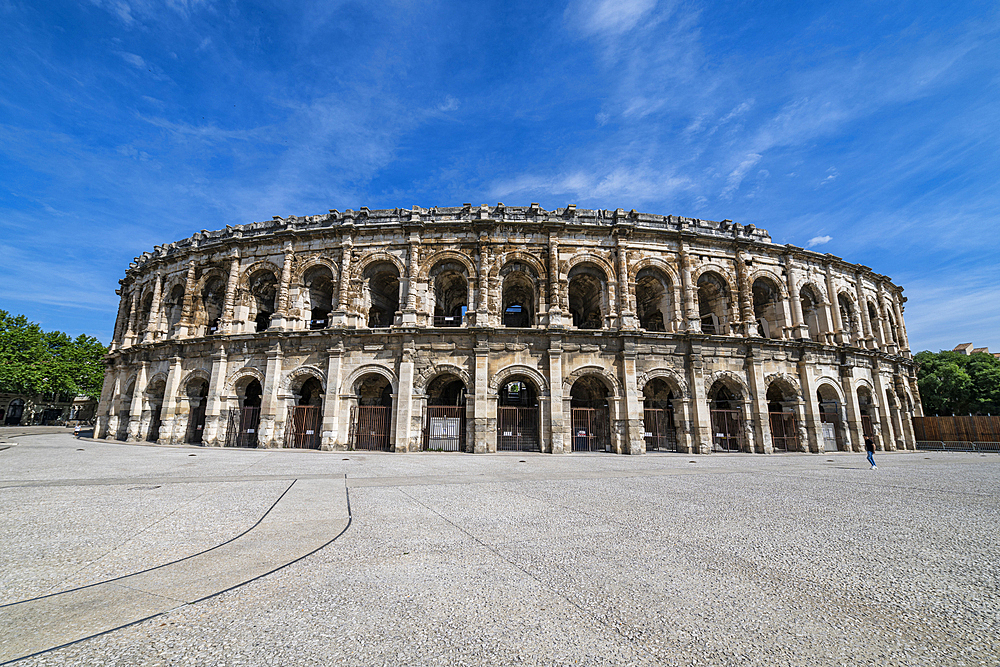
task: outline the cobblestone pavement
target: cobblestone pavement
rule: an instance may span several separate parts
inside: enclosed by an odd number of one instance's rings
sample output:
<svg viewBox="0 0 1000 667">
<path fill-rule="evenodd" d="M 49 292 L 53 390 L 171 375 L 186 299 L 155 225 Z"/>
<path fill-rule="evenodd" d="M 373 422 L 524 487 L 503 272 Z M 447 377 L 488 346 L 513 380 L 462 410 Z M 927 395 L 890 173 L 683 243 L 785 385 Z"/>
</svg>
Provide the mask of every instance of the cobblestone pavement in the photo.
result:
<svg viewBox="0 0 1000 667">
<path fill-rule="evenodd" d="M 293 480 L 347 475 L 353 524 L 336 542 L 286 568 L 202 602 L 180 606 L 158 617 L 19 662 L 23 665 L 492 665 L 500 664 L 769 665 L 996 665 L 1000 661 L 999 456 L 961 453 L 879 453 L 877 470 L 869 470 L 863 454 L 803 455 L 525 455 L 381 454 L 235 450 L 127 445 L 88 441 L 60 433 L 11 437 L 0 454 L 0 595 L 2 604 L 104 580 L 194 553 L 248 529 Z"/>
</svg>

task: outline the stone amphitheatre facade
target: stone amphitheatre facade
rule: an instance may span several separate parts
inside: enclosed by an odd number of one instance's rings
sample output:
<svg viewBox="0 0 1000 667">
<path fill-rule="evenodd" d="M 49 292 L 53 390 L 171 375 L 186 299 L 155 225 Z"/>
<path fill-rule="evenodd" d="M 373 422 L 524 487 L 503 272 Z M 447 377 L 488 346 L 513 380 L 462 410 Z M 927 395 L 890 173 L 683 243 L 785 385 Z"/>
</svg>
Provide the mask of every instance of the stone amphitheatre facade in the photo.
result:
<svg viewBox="0 0 1000 667">
<path fill-rule="evenodd" d="M 121 283 L 121 300 L 99 411 L 97 436 L 123 440 L 239 446 L 410 451 L 433 449 L 485 452 L 516 450 L 564 453 L 581 450 L 636 454 L 653 450 L 689 452 L 860 451 L 865 432 L 874 435 L 880 449 L 914 448 L 911 417 L 921 412 L 904 323 L 902 289 L 884 276 L 831 255 L 773 243 L 765 230 L 739 224 L 623 211 L 498 206 L 347 211 L 266 221 L 198 233 L 135 258 Z"/>
</svg>

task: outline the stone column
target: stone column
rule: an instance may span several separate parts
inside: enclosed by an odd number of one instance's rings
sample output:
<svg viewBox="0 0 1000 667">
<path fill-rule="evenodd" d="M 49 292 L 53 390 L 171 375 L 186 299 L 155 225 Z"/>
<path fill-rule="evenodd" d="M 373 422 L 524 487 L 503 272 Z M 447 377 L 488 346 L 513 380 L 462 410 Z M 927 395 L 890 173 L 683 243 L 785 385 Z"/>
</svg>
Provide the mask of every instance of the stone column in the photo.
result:
<svg viewBox="0 0 1000 667">
<path fill-rule="evenodd" d="M 803 354 L 798 363 L 798 372 L 804 406 L 808 451 L 815 453 L 821 453 L 823 445 L 822 429 L 817 402 L 816 390 L 810 374 L 810 367 L 814 364 L 809 354 Z"/>
<path fill-rule="evenodd" d="M 321 443 L 321 448 L 326 451 L 347 449 L 347 442 L 339 442 L 339 425 L 341 417 L 341 406 L 340 395 L 341 373 L 344 345 L 339 340 L 336 345 L 328 349 L 327 376 L 323 408 L 323 417 Z"/>
<path fill-rule="evenodd" d="M 804 323 L 801 304 L 798 289 L 796 285 L 792 266 L 793 258 L 790 253 L 785 255 L 785 264 L 789 304 L 792 317 L 792 333 L 791 338 L 800 339 L 809 339 L 808 329 Z"/>
<path fill-rule="evenodd" d="M 329 316 L 330 326 L 346 326 L 348 319 L 347 315 L 348 307 L 347 301 L 350 279 L 351 261 L 353 242 L 349 235 L 345 235 L 342 240 L 341 247 L 341 258 L 339 270 L 338 290 L 336 308 Z"/>
<path fill-rule="evenodd" d="M 898 397 L 901 428 L 902 431 L 900 435 L 903 440 L 903 449 L 916 449 L 915 442 L 915 437 L 910 413 L 908 409 L 906 389 L 903 378 L 897 370 L 894 376 L 894 380 L 895 392 Z"/>
<path fill-rule="evenodd" d="M 689 377 L 689 382 L 691 389 L 691 422 L 693 439 L 692 446 L 692 453 L 708 454 L 712 451 L 711 418 L 704 378 L 704 371 L 700 343 L 692 342 L 688 361 Z"/>
<path fill-rule="evenodd" d="M 550 327 L 563 327 L 562 313 L 559 296 L 559 280 L 560 276 L 559 263 L 559 252 L 558 237 L 550 231 L 549 240 L 548 266 L 549 308 L 549 317 L 548 322 Z M 555 429 L 553 432 L 553 438 L 555 438 Z"/>
<path fill-rule="evenodd" d="M 113 338 L 109 347 L 109 351 L 116 351 L 122 347 L 128 324 L 127 320 L 130 314 L 125 310 L 126 290 L 122 288 L 117 292 L 121 295 L 118 311 L 116 317 Z"/>
<path fill-rule="evenodd" d="M 748 347 L 748 355 L 746 360 L 749 383 L 752 415 L 750 415 L 754 423 L 754 434 L 757 445 L 757 453 L 773 453 L 773 443 L 766 396 L 767 391 L 763 369 L 761 346 L 753 345 Z"/>
<path fill-rule="evenodd" d="M 686 320 L 685 328 L 688 332 L 695 333 L 701 333 L 701 324 L 698 306 L 691 274 L 690 257 L 683 244 L 679 253 L 683 295 L 683 308 Z"/>
<path fill-rule="evenodd" d="M 625 337 L 623 341 L 622 362 L 622 385 L 624 389 L 625 416 L 627 425 L 626 441 L 627 453 L 634 455 L 645 453 L 645 446 L 643 416 L 643 402 L 638 390 L 637 379 L 635 339 Z"/>
<path fill-rule="evenodd" d="M 158 443 L 165 445 L 183 441 L 183 434 L 179 438 L 176 433 L 183 432 L 177 423 L 177 403 L 182 373 L 181 360 L 180 356 L 173 356 L 170 362 L 161 410 L 161 424 Z"/>
<path fill-rule="evenodd" d="M 270 329 L 286 330 L 290 328 L 288 325 L 288 302 L 292 268 L 294 261 L 294 253 L 291 241 L 285 243 L 284 250 L 284 256 L 278 293 L 277 297 L 276 312 L 271 321 Z"/>
<path fill-rule="evenodd" d="M 219 333 L 225 334 L 229 334 L 233 333 L 235 298 L 240 270 L 240 260 L 238 250 L 234 248 L 232 254 L 227 282 L 223 311 L 219 328 Z"/>
<path fill-rule="evenodd" d="M 473 445 L 475 453 L 485 453 L 489 451 L 496 451 L 495 436 L 495 428 L 493 434 L 490 433 L 489 422 L 488 387 L 489 377 L 489 345 L 487 336 L 478 336 L 475 348 L 474 388 L 473 429 Z"/>
<path fill-rule="evenodd" d="M 227 355 L 224 347 L 220 342 L 212 354 L 212 364 L 208 394 L 206 400 L 206 415 L 203 436 L 203 443 L 207 446 L 223 446 L 225 435 L 224 429 L 229 425 L 225 422 L 226 415 L 221 413 L 224 406 L 224 398 L 223 394 L 227 372 Z"/>
<path fill-rule="evenodd" d="M 825 267 L 825 273 L 830 313 L 834 331 L 833 332 L 835 342 L 839 344 L 846 344 L 850 343 L 849 337 L 846 333 L 839 306 L 839 299 L 835 287 L 831 264 L 828 262 Z"/>
<path fill-rule="evenodd" d="M 134 386 L 132 400 L 129 411 L 130 419 L 127 429 L 126 441 L 135 442 L 141 440 L 140 430 L 142 418 L 144 398 L 147 381 L 147 377 L 149 362 L 142 360 Z"/>
<path fill-rule="evenodd" d="M 864 438 L 861 413 L 854 381 L 854 364 L 842 363 L 840 367 L 840 383 L 845 395 L 848 426 L 847 430 L 852 442 L 848 443 L 850 451 L 859 452 L 864 451 Z"/>
<path fill-rule="evenodd" d="M 190 259 L 188 263 L 188 268 L 185 281 L 185 288 L 182 315 L 178 332 L 178 337 L 184 338 L 191 335 L 191 331 L 194 325 L 194 319 L 196 279 L 196 270 L 197 266 L 194 259 Z"/>
<path fill-rule="evenodd" d="M 552 337 L 550 341 L 548 353 L 549 373 L 551 424 L 551 453 L 560 454 L 570 452 L 572 447 L 568 447 L 565 438 L 568 427 L 563 405 L 562 342 L 561 337 Z"/>
<path fill-rule="evenodd" d="M 407 326 L 416 326 L 416 294 L 417 278 L 419 270 L 419 251 L 421 240 L 418 232 L 410 232 L 409 240 L 406 285 L 406 298 L 405 307 L 402 312 L 402 325 Z"/>
<path fill-rule="evenodd" d="M 283 352 L 279 342 L 275 342 L 267 354 L 267 366 L 261 406 L 259 433 L 259 442 L 261 447 L 270 448 L 283 446 L 281 427 L 284 422 L 285 415 L 281 414 L 285 407 L 279 400 L 279 393 L 282 371 Z"/>
<path fill-rule="evenodd" d="M 635 312 L 633 308 L 634 293 L 629 276 L 628 246 L 619 234 L 617 238 L 618 248 L 618 285 L 619 307 L 619 328 L 626 329 L 638 329 L 638 324 Z"/>
<path fill-rule="evenodd" d="M 117 418 L 112 414 L 115 401 L 120 392 L 120 370 L 115 363 L 107 363 L 97 410 L 97 420 L 95 424 L 93 437 L 97 439 L 106 437 L 112 432 L 110 424 L 113 418 L 115 428 L 117 428 Z"/>
<path fill-rule="evenodd" d="M 880 420 L 881 432 L 881 442 L 876 443 L 877 448 L 889 451 L 896 449 L 895 438 L 893 434 L 893 427 L 887 403 L 887 395 L 883 384 L 880 367 L 876 361 L 872 370 L 872 379 L 877 397 L 878 401 L 878 412 Z"/>
<path fill-rule="evenodd" d="M 882 281 L 876 281 L 876 288 L 877 306 L 878 306 L 881 323 L 880 327 L 883 333 L 883 340 L 884 350 L 890 354 L 896 354 L 897 350 L 897 345 L 893 341 L 893 329 L 890 325 L 885 300 L 884 288 Z"/>
<path fill-rule="evenodd" d="M 899 301 L 899 295 L 894 293 L 890 297 L 896 320 L 896 325 L 897 337 L 899 341 L 899 346 L 901 351 L 909 351 L 909 347 L 904 324 L 902 310 Z"/>
<path fill-rule="evenodd" d="M 752 292 L 747 275 L 744 252 L 739 248 L 736 252 L 735 262 L 739 297 L 740 320 L 738 331 L 742 336 L 750 336 L 756 333 L 752 299 Z"/>
<path fill-rule="evenodd" d="M 398 453 L 418 450 L 414 442 L 414 434 L 412 426 L 413 411 L 414 349 L 412 341 L 404 341 L 402 352 L 397 371 L 398 385 L 394 407 L 396 413 L 395 420 L 395 450 Z"/>
<path fill-rule="evenodd" d="M 152 343 L 157 337 L 160 315 L 161 297 L 163 281 L 162 273 L 157 271 L 155 279 L 154 288 L 150 312 L 148 316 L 146 330 L 143 339 L 143 343 Z"/>
<path fill-rule="evenodd" d="M 867 305 L 867 299 L 863 287 L 863 276 L 860 271 L 855 273 L 855 284 L 861 321 L 863 330 L 862 335 L 863 344 L 860 346 L 869 349 L 874 348 L 875 344 L 870 321 Z"/>
<path fill-rule="evenodd" d="M 141 297 L 141 293 L 134 284 L 130 289 L 131 297 L 130 311 L 128 315 L 128 319 L 125 332 L 123 336 L 123 346 L 126 347 L 133 345 L 135 342 L 135 334 L 137 322 L 139 302 Z"/>
</svg>

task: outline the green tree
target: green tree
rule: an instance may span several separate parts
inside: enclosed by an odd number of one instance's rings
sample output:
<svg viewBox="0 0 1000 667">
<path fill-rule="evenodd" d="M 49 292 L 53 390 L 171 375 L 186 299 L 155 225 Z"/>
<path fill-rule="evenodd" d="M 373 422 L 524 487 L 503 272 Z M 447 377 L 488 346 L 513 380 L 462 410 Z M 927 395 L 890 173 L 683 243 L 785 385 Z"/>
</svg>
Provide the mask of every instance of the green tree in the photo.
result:
<svg viewBox="0 0 1000 667">
<path fill-rule="evenodd" d="M 44 332 L 38 324 L 30 322 L 22 315 L 14 316 L 0 309 L 0 391 L 29 394 L 59 393 L 99 397 L 104 369 L 103 358 L 108 349 L 95 338 L 83 335 L 73 339 L 63 332 Z"/>
<path fill-rule="evenodd" d="M 1000 360 L 989 354 L 981 353 L 966 355 L 951 351 L 932 352 L 924 351 L 914 356 L 918 364 L 918 385 L 925 414 L 941 415 L 964 414 L 1000 414 Z"/>
</svg>

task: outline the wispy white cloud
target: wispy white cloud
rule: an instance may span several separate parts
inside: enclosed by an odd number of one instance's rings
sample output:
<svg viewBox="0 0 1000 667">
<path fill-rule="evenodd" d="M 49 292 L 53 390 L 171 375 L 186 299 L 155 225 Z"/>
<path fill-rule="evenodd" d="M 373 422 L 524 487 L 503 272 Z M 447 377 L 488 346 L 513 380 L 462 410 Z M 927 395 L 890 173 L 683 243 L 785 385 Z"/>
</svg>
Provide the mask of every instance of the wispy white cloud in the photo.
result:
<svg viewBox="0 0 1000 667">
<path fill-rule="evenodd" d="M 604 34 L 619 35 L 632 29 L 655 8 L 658 0 L 572 0 L 565 11 L 565 17 L 568 23 L 586 35 Z"/>
<path fill-rule="evenodd" d="M 761 154 L 752 153 L 745 156 L 736 168 L 731 171 L 726 181 L 726 184 L 719 195 L 724 198 L 731 198 L 734 193 L 739 187 L 747 173 L 757 164 L 761 161 Z"/>
<path fill-rule="evenodd" d="M 832 240 L 832 236 L 825 235 L 823 236 L 817 236 L 810 239 L 807 243 L 807 247 L 811 248 L 828 243 Z"/>
</svg>

